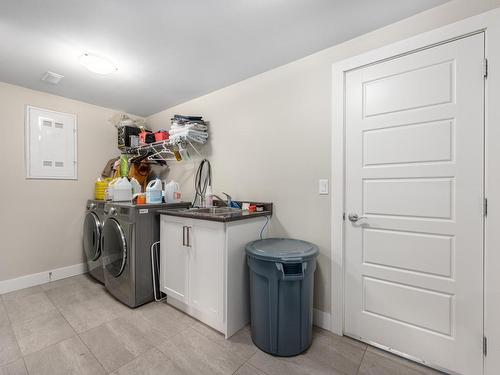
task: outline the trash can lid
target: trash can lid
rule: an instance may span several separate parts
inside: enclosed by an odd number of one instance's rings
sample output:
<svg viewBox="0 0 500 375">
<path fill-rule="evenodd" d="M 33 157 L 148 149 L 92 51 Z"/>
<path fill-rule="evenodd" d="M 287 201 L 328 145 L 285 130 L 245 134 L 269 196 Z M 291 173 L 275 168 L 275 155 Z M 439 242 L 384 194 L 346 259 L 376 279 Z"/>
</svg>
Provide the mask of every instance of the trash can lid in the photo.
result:
<svg viewBox="0 0 500 375">
<path fill-rule="evenodd" d="M 270 238 L 268 239 L 254 241 L 247 244 L 245 249 L 247 254 L 251 257 L 262 260 L 290 263 L 291 262 L 301 262 L 317 257 L 319 250 L 317 246 L 311 243 L 301 240 L 281 238 Z"/>
</svg>

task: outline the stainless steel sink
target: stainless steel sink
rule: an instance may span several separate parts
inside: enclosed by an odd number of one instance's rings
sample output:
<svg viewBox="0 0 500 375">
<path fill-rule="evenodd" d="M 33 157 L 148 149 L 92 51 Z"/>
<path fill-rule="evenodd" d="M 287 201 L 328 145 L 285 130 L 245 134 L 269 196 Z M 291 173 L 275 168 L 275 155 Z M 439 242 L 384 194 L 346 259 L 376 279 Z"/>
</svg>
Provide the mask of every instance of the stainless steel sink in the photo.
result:
<svg viewBox="0 0 500 375">
<path fill-rule="evenodd" d="M 192 208 L 185 211 L 185 212 L 189 212 L 191 214 L 208 215 L 219 216 L 223 216 L 242 213 L 242 209 L 227 207 L 214 207 L 212 208 Z"/>
</svg>

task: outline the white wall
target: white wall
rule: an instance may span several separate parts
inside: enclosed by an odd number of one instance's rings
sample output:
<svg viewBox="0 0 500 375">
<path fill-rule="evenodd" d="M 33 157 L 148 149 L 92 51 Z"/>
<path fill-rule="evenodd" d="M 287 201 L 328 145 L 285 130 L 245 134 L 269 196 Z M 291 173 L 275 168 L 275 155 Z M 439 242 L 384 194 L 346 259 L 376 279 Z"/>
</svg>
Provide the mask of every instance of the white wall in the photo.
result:
<svg viewBox="0 0 500 375">
<path fill-rule="evenodd" d="M 115 112 L 111 110 L 68 99 L 7 84 L 0 83 L 0 126 L 3 164 L 0 183 L 0 281 L 84 262 L 82 247 L 82 228 L 86 199 L 93 197 L 94 183 L 107 161 L 118 154 L 116 146 L 116 129 L 107 121 Z M 78 127 L 78 180 L 26 180 L 25 175 L 24 140 L 25 108 L 28 104 L 57 111 L 72 113 L 77 115 Z"/>
<path fill-rule="evenodd" d="M 174 114 L 200 114 L 210 121 L 210 144 L 204 151 L 212 163 L 215 193 L 228 192 L 235 198 L 275 202 L 276 211 L 272 223 L 272 234 L 299 238 L 315 242 L 321 250 L 316 278 L 314 307 L 327 313 L 331 311 L 330 228 L 330 196 L 318 196 L 317 179 L 331 177 L 331 113 L 332 109 L 331 66 L 335 62 L 488 10 L 500 6 L 500 0 L 454 1 L 323 51 L 148 117 L 149 123 L 155 128 L 168 128 L 170 117 Z M 181 183 L 184 192 L 191 197 L 193 190 L 194 163 L 180 163 L 171 167 L 170 176 Z"/>
</svg>

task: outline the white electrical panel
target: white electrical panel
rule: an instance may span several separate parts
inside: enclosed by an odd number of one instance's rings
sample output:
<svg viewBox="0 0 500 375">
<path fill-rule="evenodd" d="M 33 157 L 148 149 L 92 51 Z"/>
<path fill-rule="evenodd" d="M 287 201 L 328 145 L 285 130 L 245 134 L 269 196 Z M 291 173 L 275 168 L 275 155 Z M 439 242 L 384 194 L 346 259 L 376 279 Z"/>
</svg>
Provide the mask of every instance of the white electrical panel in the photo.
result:
<svg viewBox="0 0 500 375">
<path fill-rule="evenodd" d="M 27 178 L 40 179 L 77 179 L 77 132 L 76 115 L 63 113 L 29 106 L 27 106 L 26 113 L 26 167 Z"/>
</svg>

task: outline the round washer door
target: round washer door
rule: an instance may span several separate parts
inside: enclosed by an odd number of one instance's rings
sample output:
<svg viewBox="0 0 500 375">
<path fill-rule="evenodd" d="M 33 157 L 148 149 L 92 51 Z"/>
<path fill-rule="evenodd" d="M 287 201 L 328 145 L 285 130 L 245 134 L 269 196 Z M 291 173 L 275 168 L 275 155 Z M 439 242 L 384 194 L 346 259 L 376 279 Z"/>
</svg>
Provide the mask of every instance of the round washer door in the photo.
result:
<svg viewBox="0 0 500 375">
<path fill-rule="evenodd" d="M 114 219 L 111 218 L 106 220 L 103 226 L 101 238 L 101 247 L 103 254 L 103 264 L 106 270 L 115 278 L 121 275 L 125 267 L 127 259 L 127 242 L 123 230 L 118 222 Z"/>
<path fill-rule="evenodd" d="M 84 251 L 86 255 L 88 261 L 94 261 L 98 259 L 101 254 L 100 242 L 101 232 L 101 224 L 97 215 L 92 212 L 88 212 L 85 217 L 84 223 L 83 240 Z"/>
</svg>

